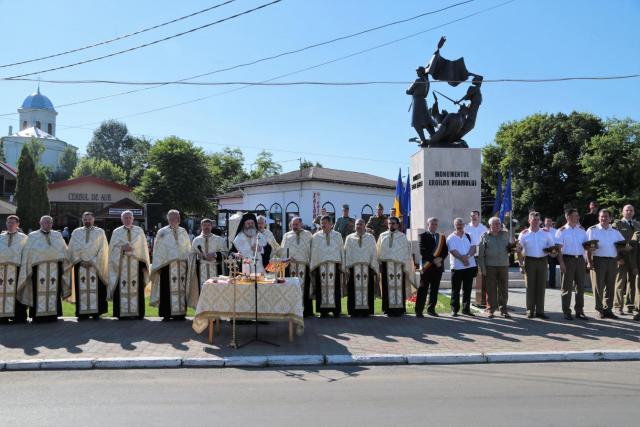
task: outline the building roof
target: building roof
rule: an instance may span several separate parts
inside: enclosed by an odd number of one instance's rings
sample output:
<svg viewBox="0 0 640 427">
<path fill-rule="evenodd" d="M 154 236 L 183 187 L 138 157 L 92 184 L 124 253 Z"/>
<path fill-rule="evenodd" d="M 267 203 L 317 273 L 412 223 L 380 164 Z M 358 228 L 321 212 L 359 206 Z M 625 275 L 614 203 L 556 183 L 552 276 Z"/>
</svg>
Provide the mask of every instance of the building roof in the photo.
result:
<svg viewBox="0 0 640 427">
<path fill-rule="evenodd" d="M 238 198 L 243 196 L 243 192 L 240 190 L 236 190 L 220 195 L 216 196 L 216 199 L 225 199 Z"/>
<path fill-rule="evenodd" d="M 37 91 L 25 98 L 21 107 L 23 109 L 34 109 L 49 110 L 55 112 L 54 106 L 48 97 L 40 93 L 39 86 Z"/>
<path fill-rule="evenodd" d="M 0 215 L 15 215 L 17 207 L 14 205 L 5 201 L 1 200 L 0 201 Z"/>
<path fill-rule="evenodd" d="M 0 168 L 4 170 L 14 177 L 17 177 L 17 171 L 15 168 L 8 164 L 3 162 L 0 162 Z"/>
<path fill-rule="evenodd" d="M 57 138 L 40 129 L 36 127 L 28 127 L 11 136 L 41 139 L 57 139 Z"/>
<path fill-rule="evenodd" d="M 129 192 L 133 191 L 131 187 L 121 184 L 107 180 L 93 176 L 81 176 L 83 177 L 74 178 L 64 181 L 56 182 L 48 185 L 48 189 L 55 189 L 78 184 L 87 183 L 101 185 L 113 188 L 122 191 Z"/>
<path fill-rule="evenodd" d="M 365 186 L 391 189 L 395 189 L 396 181 L 364 173 L 340 170 L 318 167 L 314 167 L 294 171 L 270 177 L 246 181 L 235 185 L 235 188 L 242 188 L 267 185 L 313 181 Z"/>
</svg>

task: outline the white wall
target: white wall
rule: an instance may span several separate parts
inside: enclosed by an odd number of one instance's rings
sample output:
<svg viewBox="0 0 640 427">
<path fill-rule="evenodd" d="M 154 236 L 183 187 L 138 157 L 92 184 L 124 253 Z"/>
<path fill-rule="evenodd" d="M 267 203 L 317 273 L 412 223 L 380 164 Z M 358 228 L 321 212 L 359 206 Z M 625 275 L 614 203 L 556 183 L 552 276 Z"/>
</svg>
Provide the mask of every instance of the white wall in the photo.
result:
<svg viewBox="0 0 640 427">
<path fill-rule="evenodd" d="M 20 118 L 18 129 L 23 131 L 24 127 L 22 125 L 23 121 L 27 120 L 27 128 L 36 126 L 36 121 L 40 121 L 41 124 L 40 129 L 44 131 L 44 132 L 48 132 L 48 124 L 51 123 L 53 128 L 52 136 L 55 136 L 56 128 L 56 117 L 57 113 L 47 110 L 18 109 Z"/>
<path fill-rule="evenodd" d="M 40 158 L 40 164 L 46 167 L 50 167 L 54 170 L 58 169 L 60 165 L 60 161 L 66 145 L 62 140 L 40 139 L 38 140 L 44 143 L 45 149 Z M 2 140 L 6 161 L 11 166 L 16 167 L 24 144 L 29 143 L 32 138 L 14 137 L 3 137 Z"/>
<path fill-rule="evenodd" d="M 234 209 L 255 210 L 261 203 L 268 213 L 273 205 L 277 203 L 282 207 L 283 227 L 286 216 L 287 206 L 290 202 L 295 202 L 299 208 L 299 212 L 304 224 L 311 224 L 313 220 L 313 193 L 318 191 L 320 198 L 320 208 L 326 202 L 330 202 L 334 205 L 337 216 L 341 215 L 341 206 L 346 203 L 350 205 L 350 216 L 357 218 L 361 217 L 362 207 L 368 204 L 374 211 L 378 202 L 382 203 L 387 213 L 394 201 L 395 190 L 376 188 L 364 186 L 310 181 L 306 182 L 259 186 L 246 188 L 242 205 L 238 204 L 236 199 L 220 200 L 220 209 Z M 368 209 L 366 213 L 372 213 Z"/>
</svg>

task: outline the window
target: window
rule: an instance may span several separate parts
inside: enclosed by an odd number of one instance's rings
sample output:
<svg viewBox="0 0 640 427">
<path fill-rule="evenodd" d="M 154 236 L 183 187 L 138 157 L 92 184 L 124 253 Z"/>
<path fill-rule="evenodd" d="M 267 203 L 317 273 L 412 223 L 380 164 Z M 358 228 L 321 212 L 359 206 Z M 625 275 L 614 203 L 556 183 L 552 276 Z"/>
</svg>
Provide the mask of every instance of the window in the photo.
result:
<svg viewBox="0 0 640 427">
<path fill-rule="evenodd" d="M 294 202 L 290 202 L 286 207 L 286 216 L 285 231 L 289 231 L 290 227 L 290 223 L 293 218 L 299 216 L 299 209 L 298 205 Z"/>
<path fill-rule="evenodd" d="M 21 130 L 23 130 L 27 128 L 27 121 L 23 121 L 22 124 Z"/>
<path fill-rule="evenodd" d="M 266 216 L 266 211 L 267 211 L 266 207 L 262 204 L 258 204 L 255 209 L 256 213 L 256 215 L 259 215 Z"/>
<path fill-rule="evenodd" d="M 276 241 L 282 241 L 282 207 L 278 203 L 274 203 L 270 208 L 269 213 L 269 218 L 274 222 L 269 225 L 270 229 L 274 235 Z"/>
<path fill-rule="evenodd" d="M 41 123 L 40 121 L 36 121 L 35 127 L 39 129 L 41 129 Z"/>
<path fill-rule="evenodd" d="M 322 206 L 323 209 L 326 209 L 327 214 L 331 217 L 332 223 L 335 223 L 335 209 L 334 205 L 330 202 L 325 202 Z"/>
<path fill-rule="evenodd" d="M 53 135 L 53 127 L 51 123 L 49 123 L 47 129 L 47 133 L 51 135 Z"/>
<path fill-rule="evenodd" d="M 361 211 L 361 217 L 365 222 L 366 223 L 373 214 L 373 209 L 369 204 L 365 204 L 367 205 L 364 205 Z"/>
</svg>

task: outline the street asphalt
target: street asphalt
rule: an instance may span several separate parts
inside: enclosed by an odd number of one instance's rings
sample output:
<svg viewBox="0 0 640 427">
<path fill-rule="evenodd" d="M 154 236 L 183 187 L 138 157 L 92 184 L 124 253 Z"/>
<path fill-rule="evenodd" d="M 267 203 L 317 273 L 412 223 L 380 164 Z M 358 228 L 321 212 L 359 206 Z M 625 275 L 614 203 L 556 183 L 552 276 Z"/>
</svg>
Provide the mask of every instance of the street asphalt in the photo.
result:
<svg viewBox="0 0 640 427">
<path fill-rule="evenodd" d="M 349 367 L 296 369 L 240 369 L 120 370 L 4 372 L 0 384 L 0 424 L 29 426 L 90 425 L 94 426 L 161 425 L 325 426 L 329 425 L 388 426 L 393 425 L 472 426 L 577 426 L 636 425 L 640 412 L 637 401 L 640 394 L 640 362 L 509 364 L 486 365 Z"/>
</svg>

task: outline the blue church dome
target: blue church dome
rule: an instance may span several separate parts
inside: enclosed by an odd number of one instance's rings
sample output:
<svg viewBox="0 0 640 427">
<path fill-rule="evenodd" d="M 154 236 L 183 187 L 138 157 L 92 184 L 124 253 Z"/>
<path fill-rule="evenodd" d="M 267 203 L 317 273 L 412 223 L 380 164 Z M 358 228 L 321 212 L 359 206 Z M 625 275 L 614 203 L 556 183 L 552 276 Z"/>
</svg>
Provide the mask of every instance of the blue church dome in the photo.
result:
<svg viewBox="0 0 640 427">
<path fill-rule="evenodd" d="M 26 98 L 23 103 L 21 107 L 23 109 L 41 109 L 55 111 L 54 107 L 52 103 L 49 98 L 41 94 L 39 88 L 38 88 L 36 92 Z"/>
</svg>

